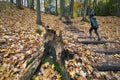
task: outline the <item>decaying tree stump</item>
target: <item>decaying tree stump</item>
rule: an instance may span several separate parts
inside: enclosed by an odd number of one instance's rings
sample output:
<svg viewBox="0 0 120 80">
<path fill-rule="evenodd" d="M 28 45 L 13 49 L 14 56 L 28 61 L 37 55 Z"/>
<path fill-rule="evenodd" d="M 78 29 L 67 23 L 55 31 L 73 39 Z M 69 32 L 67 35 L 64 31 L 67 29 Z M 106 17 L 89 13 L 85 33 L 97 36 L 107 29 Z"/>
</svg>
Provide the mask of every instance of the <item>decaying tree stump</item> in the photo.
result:
<svg viewBox="0 0 120 80">
<path fill-rule="evenodd" d="M 57 36 L 55 31 L 51 29 L 46 29 L 47 32 L 46 33 L 44 36 L 45 36 L 44 39 L 44 46 L 45 50 L 44 48 L 44 54 L 42 60 L 43 64 L 45 60 L 45 59 L 50 58 L 52 59 L 50 60 L 57 62 L 59 64 L 61 71 L 60 70 L 58 71 L 62 72 L 62 76 L 63 80 L 70 80 L 70 77 L 67 72 L 64 66 L 64 62 L 66 57 L 67 59 L 69 55 L 66 55 L 66 50 L 64 49 L 64 45 L 62 37 L 62 33 L 60 30 L 59 36 Z"/>
<path fill-rule="evenodd" d="M 46 29 L 46 34 L 44 36 L 44 46 L 42 46 L 42 48 L 37 52 L 29 59 L 28 59 L 27 63 L 27 67 L 29 67 L 25 74 L 24 75 L 21 79 L 22 80 L 30 80 L 36 71 L 41 65 L 42 64 L 46 61 L 48 60 L 53 61 L 52 63 L 58 64 L 57 67 L 59 64 L 59 70 L 57 69 L 60 74 L 61 72 L 62 78 L 62 80 L 70 80 L 70 77 L 66 70 L 64 66 L 64 63 L 65 59 L 72 58 L 72 54 L 71 56 L 68 51 L 64 49 L 64 45 L 62 37 L 62 33 L 61 30 L 58 37 L 56 33 L 54 30 L 47 28 Z M 55 66 L 56 68 L 56 65 Z"/>
</svg>

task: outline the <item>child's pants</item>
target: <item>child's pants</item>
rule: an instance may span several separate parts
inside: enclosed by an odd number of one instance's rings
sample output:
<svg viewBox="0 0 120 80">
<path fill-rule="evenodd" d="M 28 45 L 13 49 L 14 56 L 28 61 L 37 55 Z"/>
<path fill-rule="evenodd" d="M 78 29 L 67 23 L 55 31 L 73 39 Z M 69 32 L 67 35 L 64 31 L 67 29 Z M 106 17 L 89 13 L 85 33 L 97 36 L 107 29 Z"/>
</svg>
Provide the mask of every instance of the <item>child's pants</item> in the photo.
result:
<svg viewBox="0 0 120 80">
<path fill-rule="evenodd" d="M 98 37 L 98 40 L 100 40 L 100 36 L 98 32 L 98 28 L 92 28 L 92 26 L 89 30 L 90 38 L 92 35 L 92 33 L 93 29 L 95 33 Z"/>
</svg>

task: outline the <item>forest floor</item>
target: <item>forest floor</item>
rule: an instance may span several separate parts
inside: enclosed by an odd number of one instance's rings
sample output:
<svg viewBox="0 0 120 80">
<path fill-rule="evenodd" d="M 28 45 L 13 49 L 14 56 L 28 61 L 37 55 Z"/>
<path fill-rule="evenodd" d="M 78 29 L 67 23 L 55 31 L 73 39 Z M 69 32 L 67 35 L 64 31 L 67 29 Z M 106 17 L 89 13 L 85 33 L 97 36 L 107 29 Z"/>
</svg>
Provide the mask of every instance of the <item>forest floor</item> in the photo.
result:
<svg viewBox="0 0 120 80">
<path fill-rule="evenodd" d="M 65 23 L 66 19 L 60 20 L 59 21 L 59 17 L 53 15 L 42 13 L 41 15 L 42 19 L 42 23 L 50 26 L 50 28 L 54 29 L 57 33 L 58 34 L 60 30 L 62 30 L 62 34 L 63 40 L 65 44 L 65 48 L 69 50 L 73 55 L 74 53 L 74 57 L 72 60 L 66 61 L 65 66 L 72 79 L 79 80 L 88 80 L 86 79 L 95 80 L 120 80 L 120 71 L 100 71 L 96 70 L 93 66 L 99 64 L 109 64 L 111 65 L 120 64 L 120 54 L 118 53 L 119 54 L 114 53 L 110 55 L 106 54 L 101 54 L 93 51 L 97 50 L 104 51 L 109 50 L 107 51 L 114 50 L 120 50 L 120 18 L 119 18 L 115 16 L 96 16 L 98 22 L 100 26 L 99 28 L 99 32 L 102 38 L 101 41 L 114 41 L 117 43 L 111 43 L 99 44 L 93 45 L 95 44 L 91 44 L 85 45 L 87 44 L 82 44 L 83 41 L 90 41 L 88 42 L 94 41 L 98 42 L 96 36 L 93 32 L 93 38 L 89 38 L 89 34 L 90 22 L 81 22 L 82 17 L 78 17 L 73 19 L 72 18 L 70 23 Z M 42 45 L 43 40 L 43 36 L 45 32 L 44 27 L 36 24 L 36 12 L 26 8 L 20 10 L 15 7 L 15 5 L 3 3 L 0 2 L 0 80 L 20 80 L 20 79 L 23 75 L 27 69 L 26 66 L 26 60 L 30 58 Z M 51 75 L 44 70 L 40 69 L 39 74 L 34 76 L 33 79 L 39 80 L 45 80 L 47 76 L 47 80 L 49 78 L 51 78 L 56 75 L 57 79 L 60 80 L 60 76 L 56 73 L 53 74 L 55 75 Z M 35 31 L 38 29 L 42 30 L 42 34 L 40 35 Z M 80 68 L 81 64 L 84 68 Z M 49 67 L 47 70 L 50 69 Z M 80 62 L 78 61 L 81 60 Z"/>
</svg>

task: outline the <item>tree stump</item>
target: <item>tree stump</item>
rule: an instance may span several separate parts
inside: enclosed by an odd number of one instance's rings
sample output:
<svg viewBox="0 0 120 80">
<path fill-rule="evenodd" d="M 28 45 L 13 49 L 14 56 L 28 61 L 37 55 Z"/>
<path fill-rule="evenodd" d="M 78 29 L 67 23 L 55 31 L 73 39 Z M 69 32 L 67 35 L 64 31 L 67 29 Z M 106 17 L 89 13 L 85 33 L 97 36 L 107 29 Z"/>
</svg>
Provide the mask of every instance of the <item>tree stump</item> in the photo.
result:
<svg viewBox="0 0 120 80">
<path fill-rule="evenodd" d="M 64 45 L 62 37 L 62 32 L 60 31 L 58 36 L 55 31 L 51 29 L 47 28 L 46 30 L 46 34 L 44 36 L 44 53 L 42 59 L 42 63 L 45 63 L 45 61 L 53 61 L 49 63 L 53 63 L 55 66 L 56 68 L 57 66 L 56 70 L 62 75 L 62 79 L 65 80 L 70 80 L 70 77 L 66 70 L 64 66 L 65 59 L 68 58 L 69 55 L 66 54 L 66 50 L 64 49 Z"/>
<path fill-rule="evenodd" d="M 62 80 L 70 80 L 70 76 L 67 72 L 64 66 L 64 63 L 66 59 L 72 58 L 72 55 L 69 54 L 68 50 L 66 50 L 65 51 L 62 37 L 62 33 L 60 30 L 59 36 L 57 36 L 55 31 L 51 29 L 46 28 L 46 34 L 44 36 L 44 46 L 42 46 L 42 48 L 37 52 L 29 59 L 28 59 L 27 63 L 27 67 L 29 67 L 25 74 L 24 75 L 21 79 L 22 80 L 30 80 L 32 77 L 37 71 L 37 69 L 39 69 L 43 63 L 48 62 L 49 62 L 55 65 L 55 69 L 62 75 Z"/>
</svg>

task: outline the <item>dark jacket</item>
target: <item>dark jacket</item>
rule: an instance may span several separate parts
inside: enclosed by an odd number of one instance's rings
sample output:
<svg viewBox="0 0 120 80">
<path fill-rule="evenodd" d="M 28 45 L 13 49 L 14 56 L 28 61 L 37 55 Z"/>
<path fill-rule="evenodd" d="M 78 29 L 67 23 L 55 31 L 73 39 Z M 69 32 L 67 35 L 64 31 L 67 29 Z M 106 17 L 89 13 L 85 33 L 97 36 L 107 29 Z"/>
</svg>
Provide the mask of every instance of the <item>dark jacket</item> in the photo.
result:
<svg viewBox="0 0 120 80">
<path fill-rule="evenodd" d="M 91 27 L 97 29 L 99 27 L 97 22 L 96 19 L 97 18 L 91 17 L 90 16 Z"/>
</svg>

